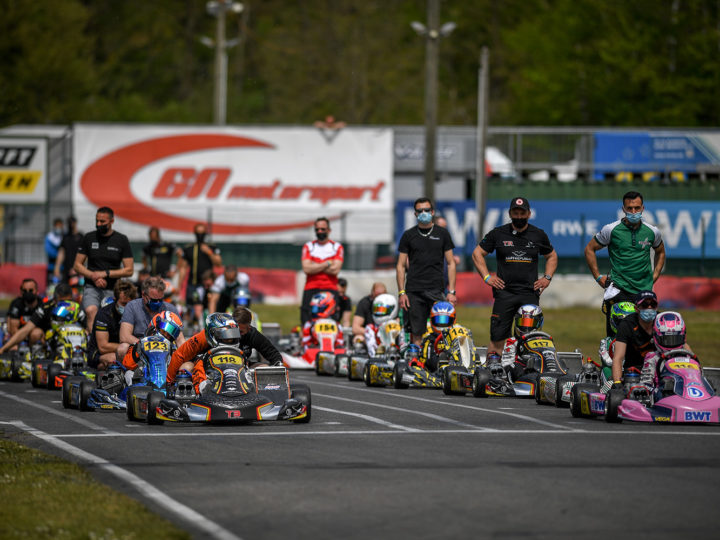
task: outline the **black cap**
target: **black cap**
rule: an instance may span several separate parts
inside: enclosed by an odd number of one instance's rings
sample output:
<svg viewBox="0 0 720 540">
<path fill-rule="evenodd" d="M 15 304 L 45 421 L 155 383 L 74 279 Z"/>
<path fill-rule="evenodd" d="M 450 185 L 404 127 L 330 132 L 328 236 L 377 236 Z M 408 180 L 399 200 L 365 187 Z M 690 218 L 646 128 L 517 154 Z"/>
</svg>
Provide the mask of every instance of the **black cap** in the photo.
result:
<svg viewBox="0 0 720 540">
<path fill-rule="evenodd" d="M 635 302 L 636 306 L 642 303 L 646 300 L 653 300 L 657 305 L 658 301 L 657 296 L 653 291 L 649 290 L 641 291 L 636 295 Z"/>
<path fill-rule="evenodd" d="M 511 200 L 510 207 L 511 211 L 514 208 L 521 208 L 530 211 L 530 205 L 527 199 L 523 197 L 516 197 Z"/>
</svg>

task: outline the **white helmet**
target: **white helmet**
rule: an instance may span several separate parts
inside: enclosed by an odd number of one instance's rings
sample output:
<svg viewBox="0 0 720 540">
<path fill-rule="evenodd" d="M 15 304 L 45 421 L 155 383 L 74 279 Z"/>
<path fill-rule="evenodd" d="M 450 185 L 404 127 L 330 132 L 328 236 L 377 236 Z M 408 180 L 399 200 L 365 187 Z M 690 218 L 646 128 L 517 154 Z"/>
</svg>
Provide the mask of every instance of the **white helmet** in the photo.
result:
<svg viewBox="0 0 720 540">
<path fill-rule="evenodd" d="M 381 294 L 375 298 L 372 304 L 372 314 L 374 323 L 379 326 L 385 322 L 396 318 L 398 310 L 397 298 L 393 295 L 387 294 Z"/>
</svg>

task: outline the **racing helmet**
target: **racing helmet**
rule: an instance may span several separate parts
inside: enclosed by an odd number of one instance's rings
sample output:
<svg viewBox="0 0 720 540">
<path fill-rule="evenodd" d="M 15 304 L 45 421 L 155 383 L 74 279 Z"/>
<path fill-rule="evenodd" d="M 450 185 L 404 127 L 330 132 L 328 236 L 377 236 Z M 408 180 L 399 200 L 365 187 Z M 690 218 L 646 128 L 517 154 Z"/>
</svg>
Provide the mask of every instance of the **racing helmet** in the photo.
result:
<svg viewBox="0 0 720 540">
<path fill-rule="evenodd" d="M 440 332 L 445 329 L 450 328 L 455 324 L 456 318 L 456 312 L 455 307 L 450 303 L 445 301 L 441 301 L 435 303 L 432 307 L 430 313 L 430 322 L 432 329 L 436 332 Z"/>
<path fill-rule="evenodd" d="M 59 301 L 52 309 L 50 316 L 52 328 L 56 328 L 64 324 L 73 323 L 77 322 L 79 320 L 81 308 L 78 303 L 71 301 Z"/>
<path fill-rule="evenodd" d="M 396 298 L 394 295 L 386 294 L 381 294 L 375 298 L 372 304 L 372 315 L 374 323 L 378 326 L 397 317 L 398 303 Z"/>
<path fill-rule="evenodd" d="M 336 310 L 336 301 L 334 296 L 331 292 L 326 291 L 315 294 L 312 298 L 310 303 L 311 313 L 313 319 L 332 317 Z"/>
<path fill-rule="evenodd" d="M 617 334 L 620 322 L 630 314 L 636 312 L 635 305 L 631 302 L 626 301 L 614 304 L 611 308 L 610 315 L 610 325 L 613 336 Z"/>
<path fill-rule="evenodd" d="M 528 333 L 542 328 L 544 320 L 543 312 L 539 306 L 534 304 L 525 304 L 518 309 L 515 316 L 514 325 L 514 333 L 516 338 L 519 338 Z"/>
<path fill-rule="evenodd" d="M 223 313 L 212 313 L 206 318 L 205 329 L 206 339 L 210 348 L 226 345 L 238 347 L 240 343 L 241 334 L 237 323 L 231 315 Z"/>
<path fill-rule="evenodd" d="M 686 325 L 681 315 L 677 312 L 667 311 L 659 314 L 655 319 L 653 326 L 653 340 L 656 347 L 661 351 L 667 351 L 680 348 L 686 343 Z"/>
<path fill-rule="evenodd" d="M 101 300 L 100 304 L 100 308 L 104 308 L 108 305 L 113 304 L 115 301 L 114 297 L 105 297 Z"/>
<path fill-rule="evenodd" d="M 235 293 L 233 299 L 235 307 L 243 306 L 242 307 L 250 308 L 251 302 L 251 296 L 249 291 L 245 288 L 240 287 Z"/>
<path fill-rule="evenodd" d="M 183 327 L 182 321 L 178 315 L 168 310 L 160 312 L 153 317 L 146 331 L 146 335 L 160 335 L 171 342 L 175 342 L 177 338 L 182 331 Z"/>
</svg>

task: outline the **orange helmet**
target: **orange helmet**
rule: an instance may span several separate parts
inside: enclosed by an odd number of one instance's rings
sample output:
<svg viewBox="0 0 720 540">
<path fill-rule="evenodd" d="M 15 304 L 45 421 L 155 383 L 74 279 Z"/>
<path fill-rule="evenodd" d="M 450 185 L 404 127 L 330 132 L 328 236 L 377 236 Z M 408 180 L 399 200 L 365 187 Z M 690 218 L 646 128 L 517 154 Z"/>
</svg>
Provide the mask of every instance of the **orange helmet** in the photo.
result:
<svg viewBox="0 0 720 540">
<path fill-rule="evenodd" d="M 170 311 L 161 311 L 153 317 L 148 327 L 146 335 L 158 334 L 173 342 L 175 341 L 182 331 L 183 327 L 182 321 L 178 315 Z"/>
<path fill-rule="evenodd" d="M 336 303 L 334 295 L 330 292 L 324 291 L 314 295 L 310 303 L 312 318 L 314 319 L 331 317 L 336 312 Z"/>
</svg>

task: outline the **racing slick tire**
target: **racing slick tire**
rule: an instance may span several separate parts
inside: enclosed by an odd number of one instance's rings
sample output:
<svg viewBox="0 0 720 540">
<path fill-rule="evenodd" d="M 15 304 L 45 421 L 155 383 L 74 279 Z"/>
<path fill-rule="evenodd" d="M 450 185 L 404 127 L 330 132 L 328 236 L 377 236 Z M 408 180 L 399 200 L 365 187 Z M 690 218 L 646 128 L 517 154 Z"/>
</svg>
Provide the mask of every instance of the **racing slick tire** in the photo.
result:
<svg viewBox="0 0 720 540">
<path fill-rule="evenodd" d="M 65 409 L 69 409 L 73 407 L 70 401 L 70 384 L 73 378 L 69 377 L 63 381 L 62 394 L 62 404 Z"/>
<path fill-rule="evenodd" d="M 143 390 L 143 391 L 147 390 L 147 387 L 141 387 L 137 386 L 128 388 L 126 396 L 126 411 L 127 417 L 129 421 L 140 421 L 140 418 L 137 417 L 136 410 L 136 404 L 135 395 L 138 391 Z"/>
<path fill-rule="evenodd" d="M 490 381 L 491 375 L 489 371 L 485 368 L 480 367 L 475 369 L 472 386 L 473 390 L 473 397 L 487 397 L 486 388 L 487 383 Z"/>
<path fill-rule="evenodd" d="M 621 423 L 622 421 L 618 414 L 618 408 L 625 397 L 625 392 L 620 389 L 610 389 L 606 398 L 606 409 L 605 418 L 608 423 Z"/>
<path fill-rule="evenodd" d="M 375 386 L 372 382 L 370 376 L 370 364 L 369 362 L 364 366 L 363 373 L 363 382 L 364 382 L 366 386 L 370 387 Z"/>
<path fill-rule="evenodd" d="M 34 388 L 40 388 L 39 379 L 38 367 L 36 363 L 33 363 L 31 370 L 31 386 Z"/>
<path fill-rule="evenodd" d="M 305 417 L 292 421 L 295 423 L 309 423 L 311 420 L 311 412 L 312 408 L 311 397 L 311 391 L 309 386 L 305 385 L 298 385 L 293 387 L 291 397 L 298 399 L 302 401 L 306 404 L 307 408 L 307 413 Z"/>
<path fill-rule="evenodd" d="M 581 400 L 580 396 L 582 391 L 593 391 L 597 390 L 596 386 L 584 383 L 581 383 L 574 385 L 571 391 L 570 404 L 570 412 L 573 417 L 578 418 L 587 417 L 587 415 L 583 414 L 581 406 Z"/>
<path fill-rule="evenodd" d="M 56 378 L 62 370 L 62 366 L 58 363 L 54 362 L 47 365 L 47 390 L 55 390 L 55 382 Z"/>
<path fill-rule="evenodd" d="M 82 378 L 85 379 L 81 381 L 79 387 L 79 409 L 82 411 L 92 411 L 93 409 L 88 406 L 88 402 L 91 392 L 95 389 L 96 385 L 95 382 L 88 379 Z"/>
<path fill-rule="evenodd" d="M 14 357 L 11 361 L 11 367 L 10 382 L 21 382 L 22 380 L 20 375 L 20 371 L 23 362 L 22 358 L 18 357 Z"/>
<path fill-rule="evenodd" d="M 450 366 L 446 366 L 443 370 L 442 374 L 443 390 L 444 395 L 462 395 L 465 393 L 452 390 L 452 375 L 453 371 L 458 372 L 467 372 L 466 368 L 462 367 L 458 367 L 452 368 Z"/>
<path fill-rule="evenodd" d="M 556 379 L 556 384 L 555 388 L 556 392 L 556 397 L 555 406 L 558 408 L 569 408 L 569 403 L 561 399 L 564 385 L 569 382 L 574 382 L 574 378 L 570 376 L 561 376 Z"/>
<path fill-rule="evenodd" d="M 398 360 L 393 368 L 392 378 L 393 388 L 398 389 L 407 389 L 410 385 L 403 383 L 402 378 L 402 369 L 404 364 Z"/>
<path fill-rule="evenodd" d="M 540 387 L 540 383 L 541 381 L 539 376 L 534 386 L 533 394 L 536 404 L 540 405 L 544 405 L 546 404 L 541 398 Z"/>
<path fill-rule="evenodd" d="M 165 422 L 162 420 L 157 418 L 156 414 L 158 406 L 160 402 L 165 396 L 162 392 L 155 391 L 149 393 L 147 397 L 147 423 L 151 425 L 161 425 Z"/>
</svg>

